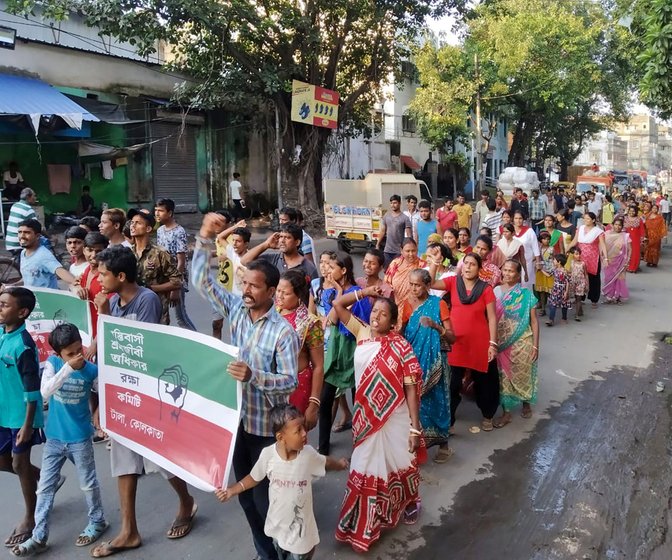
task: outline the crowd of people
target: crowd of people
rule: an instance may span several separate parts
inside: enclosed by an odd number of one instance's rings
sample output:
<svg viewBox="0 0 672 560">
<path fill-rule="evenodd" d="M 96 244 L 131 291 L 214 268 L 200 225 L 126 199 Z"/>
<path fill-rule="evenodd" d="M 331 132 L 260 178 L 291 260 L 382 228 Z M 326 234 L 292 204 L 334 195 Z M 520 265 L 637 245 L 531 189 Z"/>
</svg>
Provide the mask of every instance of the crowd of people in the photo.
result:
<svg viewBox="0 0 672 560">
<path fill-rule="evenodd" d="M 109 439 L 100 429 L 96 407 L 96 343 L 85 349 L 74 325 L 59 325 L 48 339 L 55 353 L 40 374 L 35 346 L 24 325 L 36 302 L 30 287 L 57 287 L 59 280 L 90 305 L 94 326 L 100 313 L 150 323 L 170 324 L 173 309 L 177 326 L 196 330 L 187 313 L 185 294 L 190 284 L 213 307 L 212 335 L 221 338 L 225 319 L 240 356 L 226 370 L 243 385 L 242 412 L 232 459 L 236 483 L 215 493 L 222 503 L 237 495 L 260 559 L 312 559 L 321 536 L 313 514 L 311 481 L 328 471 L 350 469 L 335 536 L 358 551 L 367 552 L 386 528 L 417 522 L 421 511 L 420 466 L 430 460 L 440 465 L 451 460 L 458 408 L 465 397 L 473 398 L 482 416 L 479 429 L 488 432 L 508 426 L 518 409 L 522 419 L 530 419 L 537 399 L 541 317 L 549 328 L 567 322 L 569 309 L 581 322 L 586 299 L 594 310 L 600 303 L 621 305 L 628 300 L 627 273 L 638 272 L 642 258 L 649 267 L 657 267 L 670 216 L 666 197 L 626 192 L 617 198 L 594 191 L 584 197 L 549 189 L 545 194 L 516 192 L 513 198 L 483 196 L 474 210 L 461 195 L 437 208 L 409 196 L 406 211 L 401 211 L 401 196 L 393 195 L 381 225 L 378 246 L 367 250 L 358 279 L 350 255 L 329 251 L 316 256 L 313 241 L 303 229 L 300 210 L 281 208 L 279 230 L 253 248 L 248 226 L 224 211 L 204 216 L 189 268 L 186 231 L 175 221 L 173 200 L 159 199 L 153 211 L 107 209 L 98 221 L 90 216 L 64 233 L 71 263 L 67 269 L 41 243 L 41 224 L 30 214 L 15 225 L 24 287 L 7 287 L 0 296 L 1 346 L 8 374 L 0 379 L 0 470 L 18 475 L 27 511 L 4 543 L 15 556 L 29 556 L 47 549 L 49 515 L 62 480 L 59 472 L 66 459 L 75 463 L 87 502 L 89 522 L 74 544 L 90 546 L 107 531 L 91 444 Z M 160 471 L 178 496 L 178 512 L 165 536 L 180 539 L 190 533 L 198 507 L 186 483 L 113 440 L 109 441 L 111 470 L 118 483 L 121 523 L 117 536 L 92 548 L 92 557 L 105 557 L 142 546 L 135 516 L 135 494 L 141 474 Z M 351 459 L 330 457 L 332 433 L 352 430 Z M 46 441 L 41 470 L 30 463 L 31 448 Z M 306 443 L 312 429 L 317 429 L 318 450 Z M 46 424 L 41 401 L 49 402 Z"/>
</svg>

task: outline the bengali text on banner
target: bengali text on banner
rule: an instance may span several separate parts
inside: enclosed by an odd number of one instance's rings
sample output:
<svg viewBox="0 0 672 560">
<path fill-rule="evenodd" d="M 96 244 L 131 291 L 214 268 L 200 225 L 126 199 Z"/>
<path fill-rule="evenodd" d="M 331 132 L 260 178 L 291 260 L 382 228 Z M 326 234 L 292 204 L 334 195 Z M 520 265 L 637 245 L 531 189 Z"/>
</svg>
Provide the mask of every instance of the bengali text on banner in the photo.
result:
<svg viewBox="0 0 672 560">
<path fill-rule="evenodd" d="M 100 316 L 98 342 L 99 394 L 102 426 L 114 439 L 201 490 L 212 491 L 227 484 L 240 416 L 242 393 L 241 385 L 227 373 L 227 365 L 238 358 L 238 349 L 212 337 L 176 327 L 143 323 L 107 316 Z"/>
</svg>

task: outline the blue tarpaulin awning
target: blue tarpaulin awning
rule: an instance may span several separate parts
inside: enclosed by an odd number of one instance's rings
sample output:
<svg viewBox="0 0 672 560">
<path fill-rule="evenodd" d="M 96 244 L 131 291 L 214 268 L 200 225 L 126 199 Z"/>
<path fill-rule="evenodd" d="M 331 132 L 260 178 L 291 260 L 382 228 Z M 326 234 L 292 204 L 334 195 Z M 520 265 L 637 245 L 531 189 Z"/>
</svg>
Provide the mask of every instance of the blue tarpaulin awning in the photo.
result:
<svg viewBox="0 0 672 560">
<path fill-rule="evenodd" d="M 5 74 L 0 74 L 0 115 L 25 115 L 30 121 L 36 134 L 37 134 L 41 117 L 57 116 L 64 120 L 70 128 L 81 129 L 82 121 L 99 122 L 99 118 L 89 112 L 52 86 L 40 80 Z"/>
</svg>

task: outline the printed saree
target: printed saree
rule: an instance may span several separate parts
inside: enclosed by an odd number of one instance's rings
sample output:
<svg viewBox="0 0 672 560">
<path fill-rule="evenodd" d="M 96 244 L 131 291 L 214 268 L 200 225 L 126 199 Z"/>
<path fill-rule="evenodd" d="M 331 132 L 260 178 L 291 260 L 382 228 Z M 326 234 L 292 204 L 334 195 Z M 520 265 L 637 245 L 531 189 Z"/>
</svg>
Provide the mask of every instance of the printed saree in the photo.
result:
<svg viewBox="0 0 672 560">
<path fill-rule="evenodd" d="M 537 391 L 537 362 L 532 360 L 534 349 L 533 335 L 530 323 L 530 315 L 537 303 L 537 299 L 530 290 L 519 284 L 497 299 L 496 306 L 498 323 L 497 327 L 499 350 L 497 357 L 498 366 L 500 373 L 500 400 L 504 409 L 508 411 L 525 402 L 532 404 L 536 403 Z"/>
<path fill-rule="evenodd" d="M 445 358 L 445 353 L 441 351 L 441 337 L 435 329 L 422 326 L 420 322 L 420 317 L 427 316 L 438 324 L 442 324 L 440 305 L 441 301 L 438 297 L 430 295 L 426 300 L 413 311 L 405 328 L 404 335 L 412 347 L 422 370 L 422 380 L 420 418 L 423 428 L 425 443 L 427 448 L 448 442 L 450 423 L 449 367 Z"/>
<path fill-rule="evenodd" d="M 365 552 L 378 540 L 382 529 L 396 526 L 407 506 L 417 500 L 420 477 L 415 453 L 408 452 L 409 414 L 406 404 L 404 385 L 421 383 L 422 371 L 409 343 L 398 334 L 392 333 L 382 338 L 360 340 L 355 354 L 356 384 L 355 405 L 353 409 L 353 435 L 354 445 L 349 476 L 335 537 L 340 541 L 349 543 L 356 551 Z"/>
<path fill-rule="evenodd" d="M 603 279 L 602 292 L 608 302 L 619 301 L 624 301 L 628 299 L 629 293 L 626 281 L 626 274 L 629 264 L 629 251 L 630 239 L 627 233 L 620 233 L 610 232 L 605 235 L 605 242 L 607 250 L 608 261 L 608 265 L 603 268 Z"/>
</svg>

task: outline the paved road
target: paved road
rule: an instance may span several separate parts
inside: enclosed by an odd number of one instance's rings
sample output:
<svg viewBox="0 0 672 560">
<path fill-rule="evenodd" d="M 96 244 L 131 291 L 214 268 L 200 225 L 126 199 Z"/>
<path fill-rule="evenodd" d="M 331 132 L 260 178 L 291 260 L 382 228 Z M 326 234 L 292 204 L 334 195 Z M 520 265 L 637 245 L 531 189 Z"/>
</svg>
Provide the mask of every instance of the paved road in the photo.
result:
<svg viewBox="0 0 672 560">
<path fill-rule="evenodd" d="M 672 544 L 667 540 L 671 477 L 669 469 L 670 399 L 672 380 L 668 379 L 672 348 L 659 343 L 661 334 L 672 330 L 669 289 L 672 272 L 672 250 L 666 249 L 660 269 L 629 277 L 632 300 L 623 307 L 604 306 L 596 311 L 588 310 L 584 322 L 551 329 L 542 326 L 539 402 L 533 420 L 516 419 L 500 432 L 471 434 L 468 429 L 480 421 L 474 403 L 464 403 L 460 409 L 456 437 L 451 441 L 457 455 L 446 465 L 430 464 L 423 468 L 423 508 L 419 524 L 412 528 L 404 526 L 387 533 L 367 557 L 378 559 L 427 559 L 448 557 L 465 560 L 501 557 L 524 559 L 672 559 Z M 168 541 L 164 536 L 177 503 L 165 481 L 155 476 L 141 480 L 138 496 L 138 516 L 145 546 L 120 558 L 156 560 L 199 559 L 251 560 L 254 554 L 249 533 L 238 503 L 218 504 L 212 496 L 195 491 L 200 508 L 193 534 L 181 541 Z M 71 546 L 86 521 L 84 503 L 71 466 L 65 467 L 69 479 L 58 495 L 52 521 L 50 559 L 71 560 L 88 558 L 88 552 Z M 316 513 L 322 539 L 316 558 L 356 559 L 361 557 L 335 541 L 333 534 L 346 477 L 344 473 L 331 474 L 314 485 Z M 0 473 L 3 506 L 0 510 L 0 530 L 8 534 L 22 506 L 15 478 Z M 119 524 L 118 503 L 104 448 L 98 447 L 96 452 L 107 515 L 115 530 Z M 188 301 L 192 317 L 202 332 L 210 332 L 210 310 L 191 292 Z M 351 445 L 345 433 L 335 436 L 333 453 L 347 455 Z M 667 385 L 665 393 L 655 393 L 655 382 L 664 378 Z M 331 245 L 319 240 L 317 252 Z"/>
</svg>

